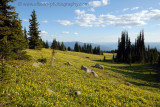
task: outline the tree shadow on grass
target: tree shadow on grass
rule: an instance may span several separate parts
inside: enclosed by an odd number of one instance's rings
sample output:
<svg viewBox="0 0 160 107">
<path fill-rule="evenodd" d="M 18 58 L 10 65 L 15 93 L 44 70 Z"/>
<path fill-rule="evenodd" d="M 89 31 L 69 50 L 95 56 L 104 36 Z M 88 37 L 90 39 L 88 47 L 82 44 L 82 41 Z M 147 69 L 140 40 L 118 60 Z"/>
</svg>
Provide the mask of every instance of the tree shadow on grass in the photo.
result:
<svg viewBox="0 0 160 107">
<path fill-rule="evenodd" d="M 111 60 L 104 60 L 106 61 L 102 60 L 94 60 L 92 61 L 100 62 L 104 62 L 113 63 L 113 61 Z"/>
<path fill-rule="evenodd" d="M 142 80 L 147 82 L 145 83 L 133 82 L 130 81 L 131 83 L 136 85 L 139 86 L 147 86 L 156 87 L 157 89 L 159 81 L 156 73 L 154 72 L 153 67 L 154 66 L 148 65 L 137 65 L 135 66 L 130 66 L 132 67 L 128 66 L 110 66 L 110 68 L 107 68 L 110 70 L 114 72 L 120 73 L 126 75 L 124 76 L 130 77 L 132 78 Z M 151 83 L 147 83 L 148 82 L 153 82 Z"/>
</svg>

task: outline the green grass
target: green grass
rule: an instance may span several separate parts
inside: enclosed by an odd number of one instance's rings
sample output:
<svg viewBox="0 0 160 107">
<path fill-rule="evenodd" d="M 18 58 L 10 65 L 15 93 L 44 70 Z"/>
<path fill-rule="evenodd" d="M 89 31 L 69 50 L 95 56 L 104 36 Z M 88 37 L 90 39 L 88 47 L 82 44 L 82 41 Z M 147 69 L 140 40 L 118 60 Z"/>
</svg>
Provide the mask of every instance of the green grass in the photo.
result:
<svg viewBox="0 0 160 107">
<path fill-rule="evenodd" d="M 81 107 L 89 106 L 93 107 L 97 106 L 101 107 L 112 106 L 130 106 L 134 107 L 139 106 L 147 107 L 149 106 L 156 107 L 160 106 L 160 90 L 158 87 L 160 84 L 155 76 L 157 75 L 155 71 L 151 65 L 133 64 L 131 68 L 128 64 L 120 64 L 112 63 L 111 59 L 113 54 L 105 53 L 107 61 L 106 62 L 102 62 L 99 60 L 103 60 L 104 56 L 102 55 L 94 55 L 85 53 L 56 51 L 55 56 L 54 66 L 51 68 L 51 58 L 52 50 L 48 49 L 43 49 L 41 50 L 27 50 L 27 53 L 32 56 L 32 61 L 13 61 L 7 62 L 7 72 L 4 77 L 5 81 L 0 81 L 1 88 L 0 91 L 0 106 L 58 106 L 56 107 L 63 106 L 61 107 L 68 106 L 83 106 Z M 88 74 L 81 70 L 81 65 L 83 65 L 93 70 L 97 73 L 99 77 L 95 78 L 92 74 Z M 38 68 L 31 65 L 35 62 L 42 57 L 47 59 L 47 63 Z M 105 69 L 103 70 L 93 67 L 97 63 L 104 65 Z M 81 96 L 76 96 L 70 93 L 76 91 L 81 91 Z M 125 85 L 125 80 L 134 85 L 131 86 Z M 46 92 L 47 87 L 55 93 Z M 66 62 L 70 62 L 73 66 L 68 66 Z M 90 59 L 85 58 L 90 56 Z"/>
</svg>

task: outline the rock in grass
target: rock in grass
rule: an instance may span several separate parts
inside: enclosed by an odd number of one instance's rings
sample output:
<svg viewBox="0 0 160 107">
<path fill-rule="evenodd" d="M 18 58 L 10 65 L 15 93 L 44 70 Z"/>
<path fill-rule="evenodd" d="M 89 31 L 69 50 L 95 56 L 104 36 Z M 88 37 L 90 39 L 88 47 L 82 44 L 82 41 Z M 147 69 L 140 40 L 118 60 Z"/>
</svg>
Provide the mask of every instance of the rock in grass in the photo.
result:
<svg viewBox="0 0 160 107">
<path fill-rule="evenodd" d="M 131 86 L 133 85 L 129 82 L 125 82 L 126 85 Z"/>
<path fill-rule="evenodd" d="M 73 66 L 72 65 L 70 62 L 67 62 L 67 65 Z"/>
<path fill-rule="evenodd" d="M 80 91 L 75 91 L 75 95 L 79 95 L 77 96 L 81 95 L 81 92 Z"/>
<path fill-rule="evenodd" d="M 95 67 L 100 69 L 104 69 L 104 66 L 99 64 L 96 64 Z"/>
<path fill-rule="evenodd" d="M 55 60 L 57 58 L 52 57 L 52 60 Z"/>
<path fill-rule="evenodd" d="M 32 66 L 36 67 L 40 67 L 40 65 L 44 65 L 43 64 L 39 62 L 37 64 L 36 62 L 32 64 L 34 65 Z"/>
<path fill-rule="evenodd" d="M 92 70 L 82 65 L 81 68 L 81 70 L 83 70 L 87 72 L 88 73 L 92 73 L 94 77 L 98 77 L 98 75 Z"/>
<path fill-rule="evenodd" d="M 87 72 L 87 73 L 91 73 L 92 71 L 92 70 L 82 65 L 81 68 L 81 70 L 83 70 Z"/>
<path fill-rule="evenodd" d="M 90 72 L 92 73 L 94 77 L 98 77 L 98 76 L 94 71 Z"/>
<path fill-rule="evenodd" d="M 55 92 L 48 88 L 46 90 L 47 92 L 55 94 Z"/>
</svg>

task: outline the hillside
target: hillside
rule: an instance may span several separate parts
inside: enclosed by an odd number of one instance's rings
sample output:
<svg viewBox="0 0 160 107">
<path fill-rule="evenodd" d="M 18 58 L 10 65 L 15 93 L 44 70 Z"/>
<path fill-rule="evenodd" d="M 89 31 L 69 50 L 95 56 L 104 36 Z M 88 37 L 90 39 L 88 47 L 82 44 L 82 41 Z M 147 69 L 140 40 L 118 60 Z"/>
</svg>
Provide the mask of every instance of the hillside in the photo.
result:
<svg viewBox="0 0 160 107">
<path fill-rule="evenodd" d="M 160 84 L 155 77 L 156 77 L 156 73 L 152 66 L 148 65 L 133 64 L 131 68 L 128 64 L 120 64 L 112 63 L 111 58 L 112 58 L 112 54 L 105 53 L 107 61 L 106 62 L 102 62 L 104 56 L 100 55 L 95 55 L 83 53 L 64 51 L 56 51 L 54 58 L 55 58 L 53 67 L 50 66 L 52 49 L 32 50 L 27 49 L 27 54 L 31 56 L 33 60 L 27 61 L 11 61 L 7 62 L 7 73 L 5 74 L 4 81 L 0 81 L 0 85 L 2 86 L 0 90 L 0 106 L 57 106 L 55 107 L 64 106 L 83 106 L 81 107 L 90 106 L 97 106 L 101 107 L 106 106 L 133 106 L 131 107 L 142 106 L 147 107 L 149 106 L 156 107 L 160 106 L 160 89 L 158 88 Z M 95 71 L 98 76 L 98 79 L 91 74 L 86 73 L 84 70 L 80 70 L 82 65 L 83 65 Z M 43 64 L 39 67 L 32 66 L 40 57 L 47 58 L 47 63 Z M 104 70 L 93 67 L 98 63 L 104 66 Z M 80 91 L 81 95 L 78 96 L 73 94 L 76 91 Z M 125 82 L 131 83 L 133 85 L 126 85 Z M 69 62 L 73 65 L 71 66 L 66 64 Z M 90 59 L 85 58 L 90 56 Z"/>
</svg>

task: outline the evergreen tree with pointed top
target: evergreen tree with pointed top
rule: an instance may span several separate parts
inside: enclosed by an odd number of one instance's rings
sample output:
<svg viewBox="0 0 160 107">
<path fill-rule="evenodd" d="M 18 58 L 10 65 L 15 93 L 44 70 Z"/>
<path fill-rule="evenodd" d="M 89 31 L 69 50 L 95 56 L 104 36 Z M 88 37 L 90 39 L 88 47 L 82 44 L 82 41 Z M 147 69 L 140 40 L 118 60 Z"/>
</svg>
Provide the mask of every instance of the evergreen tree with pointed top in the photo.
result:
<svg viewBox="0 0 160 107">
<path fill-rule="evenodd" d="M 61 46 L 61 50 L 63 51 L 67 50 L 66 49 L 63 42 L 62 42 Z"/>
<path fill-rule="evenodd" d="M 60 50 L 60 46 L 61 48 L 60 43 L 58 40 L 57 45 L 57 49 Z"/>
<path fill-rule="evenodd" d="M 74 51 L 79 52 L 79 47 L 78 42 L 76 42 L 74 47 Z"/>
<path fill-rule="evenodd" d="M 51 46 L 52 49 L 60 49 L 60 44 L 59 42 L 59 46 L 57 46 L 57 42 L 56 39 L 54 39 Z"/>
<path fill-rule="evenodd" d="M 15 8 L 9 4 L 15 0 L 1 0 L 0 5 L 0 58 L 4 58 L 8 60 L 10 58 L 14 58 L 18 59 L 19 58 L 21 54 L 23 49 L 25 49 L 25 39 L 23 33 L 21 24 L 21 20 L 18 18 L 18 14 L 15 12 Z"/>
<path fill-rule="evenodd" d="M 33 10 L 31 15 L 31 19 L 29 19 L 29 24 L 30 22 L 29 29 L 29 33 L 28 34 L 30 35 L 29 40 L 29 48 L 32 49 L 41 49 L 42 47 L 42 42 L 40 36 L 39 37 L 40 31 L 38 30 L 39 26 L 38 28 L 39 24 L 37 21 L 37 18 L 35 10 Z"/>
<path fill-rule="evenodd" d="M 45 48 L 47 48 L 48 50 L 49 47 L 47 39 L 45 43 Z"/>
<path fill-rule="evenodd" d="M 28 41 L 27 31 L 25 27 L 24 29 L 24 33 L 23 31 L 24 35 L 26 48 L 29 48 L 29 39 Z"/>
<path fill-rule="evenodd" d="M 70 51 L 72 50 L 70 46 L 69 46 L 67 50 Z"/>
</svg>

